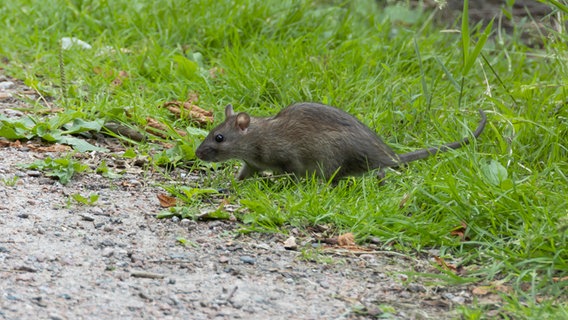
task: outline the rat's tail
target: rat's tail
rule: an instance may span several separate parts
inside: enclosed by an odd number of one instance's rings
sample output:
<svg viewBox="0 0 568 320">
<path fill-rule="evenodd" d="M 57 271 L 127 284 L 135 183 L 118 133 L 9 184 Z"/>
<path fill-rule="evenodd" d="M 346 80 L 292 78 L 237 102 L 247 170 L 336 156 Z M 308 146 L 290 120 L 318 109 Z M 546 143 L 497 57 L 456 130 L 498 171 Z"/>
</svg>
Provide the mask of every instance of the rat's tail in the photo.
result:
<svg viewBox="0 0 568 320">
<path fill-rule="evenodd" d="M 415 151 L 399 155 L 399 164 L 402 164 L 417 160 L 423 159 L 436 154 L 450 150 L 460 148 L 470 143 L 470 137 L 466 137 L 463 139 L 458 141 L 445 144 L 441 146 L 422 149 Z M 478 126 L 474 132 L 473 131 L 473 136 L 477 139 L 483 131 L 485 127 L 487 118 L 485 112 L 479 108 L 479 113 L 481 117 L 481 121 L 479 122 Z"/>
</svg>

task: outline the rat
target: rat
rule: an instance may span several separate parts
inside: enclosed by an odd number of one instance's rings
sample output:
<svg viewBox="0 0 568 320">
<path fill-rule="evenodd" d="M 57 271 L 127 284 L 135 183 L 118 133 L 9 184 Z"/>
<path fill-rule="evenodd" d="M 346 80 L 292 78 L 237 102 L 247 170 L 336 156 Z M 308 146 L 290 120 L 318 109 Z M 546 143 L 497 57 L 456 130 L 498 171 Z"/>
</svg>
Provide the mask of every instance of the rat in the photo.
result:
<svg viewBox="0 0 568 320">
<path fill-rule="evenodd" d="M 378 170 L 378 176 L 384 180 L 384 168 L 395 167 L 453 149 L 457 149 L 470 143 L 470 139 L 466 138 L 436 147 L 427 148 L 403 154 L 397 154 L 372 130 L 352 115 L 335 107 L 317 103 L 304 102 L 290 105 L 273 117 L 254 117 L 245 112 L 235 113 L 231 104 L 225 107 L 225 120 L 211 131 L 195 152 L 198 158 L 205 161 L 218 162 L 234 159 L 242 160 L 243 165 L 236 176 L 237 180 L 242 180 L 260 172 L 269 171 L 276 173 L 290 173 L 299 177 L 314 174 L 322 178 L 335 182 L 343 177 L 360 175 L 371 170 Z M 486 122 L 486 116 L 483 110 L 479 110 L 481 120 L 473 135 L 476 139 L 483 132 Z"/>
</svg>

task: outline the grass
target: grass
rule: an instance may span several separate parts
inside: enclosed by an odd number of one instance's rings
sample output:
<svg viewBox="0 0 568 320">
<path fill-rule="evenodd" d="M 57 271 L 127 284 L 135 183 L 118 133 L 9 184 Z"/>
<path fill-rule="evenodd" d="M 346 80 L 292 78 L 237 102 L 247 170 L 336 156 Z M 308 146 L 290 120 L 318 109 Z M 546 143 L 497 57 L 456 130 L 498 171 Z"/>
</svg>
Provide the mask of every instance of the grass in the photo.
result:
<svg viewBox="0 0 568 320">
<path fill-rule="evenodd" d="M 454 140 L 467 134 L 478 122 L 477 108 L 487 110 L 489 121 L 485 132 L 472 146 L 412 164 L 399 171 L 389 171 L 387 186 L 379 186 L 373 176 L 349 179 L 332 188 L 319 181 L 279 179 L 272 181 L 254 180 L 228 184 L 235 169 L 232 165 L 212 165 L 221 170 L 204 179 L 204 187 L 230 188 L 234 200 L 250 210 L 241 218 L 247 231 L 280 232 L 291 226 L 300 228 L 322 224 L 334 225 L 338 233 L 353 232 L 360 241 L 372 236 L 381 239 L 385 246 L 404 252 L 418 252 L 432 247 L 439 249 L 445 259 L 459 261 L 468 271 L 468 278 L 481 282 L 505 280 L 515 288 L 499 308 L 501 317 L 554 318 L 566 316 L 566 281 L 557 280 L 568 276 L 568 176 L 568 89 L 567 34 L 550 30 L 542 49 L 527 48 L 516 34 L 490 37 L 484 44 L 484 29 L 460 25 L 462 34 L 441 32 L 427 12 L 393 5 L 381 10 L 373 0 L 351 2 L 329 1 L 120 1 L 6 0 L 0 8 L 0 54 L 5 72 L 20 79 L 43 95 L 55 99 L 50 103 L 88 121 L 113 120 L 144 128 L 149 116 L 179 128 L 192 127 L 187 121 L 172 119 L 159 105 L 168 100 L 184 100 L 193 92 L 200 94 L 199 106 L 214 110 L 217 121 L 221 120 L 225 104 L 232 103 L 237 111 L 246 111 L 256 115 L 269 115 L 296 101 L 315 101 L 335 105 L 351 113 L 376 130 L 396 150 L 401 153 Z M 137 146 L 139 152 L 153 154 L 155 163 L 194 158 L 192 152 L 204 135 L 192 129 L 186 138 L 173 135 L 171 140 L 181 146 L 179 153 L 165 151 L 152 141 Z M 92 49 L 73 48 L 59 52 L 62 37 L 76 37 L 90 44 Z M 480 319 L 488 307 L 479 303 L 462 310 L 464 318 Z M 451 234 L 465 224 L 465 241 Z M 67 82 L 61 85 L 60 52 Z M 449 275 L 447 285 L 463 281 Z M 32 101 L 38 111 L 44 107 Z"/>
</svg>

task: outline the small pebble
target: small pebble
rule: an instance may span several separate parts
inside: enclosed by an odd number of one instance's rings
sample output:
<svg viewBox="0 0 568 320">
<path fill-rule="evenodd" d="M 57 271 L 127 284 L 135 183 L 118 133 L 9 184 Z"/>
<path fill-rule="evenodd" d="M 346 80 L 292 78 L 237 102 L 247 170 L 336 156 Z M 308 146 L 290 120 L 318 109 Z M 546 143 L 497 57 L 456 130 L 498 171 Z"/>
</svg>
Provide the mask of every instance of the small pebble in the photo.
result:
<svg viewBox="0 0 568 320">
<path fill-rule="evenodd" d="M 15 84 L 14 82 L 10 81 L 2 81 L 4 82 L 0 82 L 0 90 L 4 90 L 12 88 Z"/>
<path fill-rule="evenodd" d="M 40 296 L 38 297 L 36 297 L 32 298 L 32 301 L 36 303 L 38 306 L 43 307 L 47 307 L 47 305 L 43 298 Z"/>
<path fill-rule="evenodd" d="M 188 226 L 192 224 L 193 222 L 193 220 L 185 218 L 180 220 L 180 225 L 184 226 Z"/>
<path fill-rule="evenodd" d="M 21 271 L 34 273 L 39 271 L 37 269 L 32 267 L 28 265 L 23 265 L 21 266 L 15 268 L 15 269 Z"/>
<path fill-rule="evenodd" d="M 458 304 L 462 304 L 465 303 L 465 298 L 460 296 L 457 296 L 451 293 L 444 293 L 442 296 L 447 299 L 453 302 Z"/>
<path fill-rule="evenodd" d="M 319 283 L 321 287 L 325 289 L 329 289 L 330 287 L 329 283 L 325 281 L 320 281 Z"/>
<path fill-rule="evenodd" d="M 52 320 L 62 320 L 65 319 L 61 316 L 57 314 L 53 313 L 49 315 L 49 319 Z"/>
<path fill-rule="evenodd" d="M 15 174 L 16 176 L 20 177 L 20 178 L 28 176 L 27 175 L 27 174 L 21 171 L 16 171 Z"/>
<path fill-rule="evenodd" d="M 11 109 L 5 109 L 4 112 L 8 117 L 20 117 L 24 115 L 24 113 L 20 111 Z"/>
<path fill-rule="evenodd" d="M 87 214 L 83 213 L 84 214 L 79 214 L 79 216 L 83 219 L 81 220 L 88 221 L 93 221 L 95 220 L 94 217 L 91 216 Z"/>
<path fill-rule="evenodd" d="M 369 242 L 375 244 L 381 244 L 382 242 L 380 238 L 376 237 L 371 237 L 370 239 L 369 237 Z"/>
<path fill-rule="evenodd" d="M 14 294 L 9 293 L 6 295 L 6 299 L 14 301 L 20 301 L 23 299 L 19 296 Z"/>
<path fill-rule="evenodd" d="M 70 300 L 71 299 L 71 295 L 67 294 L 68 293 L 64 293 L 57 296 L 66 300 Z"/>
<path fill-rule="evenodd" d="M 94 215 L 105 215 L 103 209 L 102 209 L 99 207 L 93 207 L 90 209 L 90 213 L 92 213 Z"/>
<path fill-rule="evenodd" d="M 249 264 L 254 265 L 256 261 L 256 259 L 250 256 L 240 256 L 239 260 L 240 259 L 243 263 L 245 263 Z"/>
<path fill-rule="evenodd" d="M 140 181 L 135 179 L 130 179 L 128 183 L 132 186 L 137 186 L 141 185 L 141 182 Z"/>
<path fill-rule="evenodd" d="M 113 255 L 114 253 L 114 249 L 110 247 L 105 247 L 102 251 L 101 255 L 104 257 L 109 257 Z"/>
<path fill-rule="evenodd" d="M 294 236 L 290 236 L 284 243 L 284 248 L 287 250 L 296 250 L 298 246 L 297 247 L 296 239 Z"/>
<path fill-rule="evenodd" d="M 426 292 L 426 288 L 422 285 L 415 283 L 410 283 L 407 288 L 408 288 L 409 291 L 414 292 Z"/>
<path fill-rule="evenodd" d="M 39 171 L 35 170 L 29 170 L 28 172 L 27 170 L 27 175 L 31 177 L 39 177 L 43 174 Z"/>
</svg>

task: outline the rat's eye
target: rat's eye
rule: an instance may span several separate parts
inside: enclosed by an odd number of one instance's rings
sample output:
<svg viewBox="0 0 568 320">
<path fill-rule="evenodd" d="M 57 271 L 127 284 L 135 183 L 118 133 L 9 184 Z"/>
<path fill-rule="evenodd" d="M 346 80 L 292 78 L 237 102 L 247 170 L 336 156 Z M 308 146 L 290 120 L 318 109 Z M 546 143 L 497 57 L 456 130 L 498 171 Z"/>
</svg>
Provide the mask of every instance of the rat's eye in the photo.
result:
<svg viewBox="0 0 568 320">
<path fill-rule="evenodd" d="M 224 141 L 224 136 L 221 134 L 217 134 L 215 137 L 215 141 L 219 143 Z"/>
</svg>

